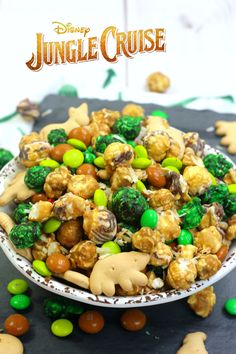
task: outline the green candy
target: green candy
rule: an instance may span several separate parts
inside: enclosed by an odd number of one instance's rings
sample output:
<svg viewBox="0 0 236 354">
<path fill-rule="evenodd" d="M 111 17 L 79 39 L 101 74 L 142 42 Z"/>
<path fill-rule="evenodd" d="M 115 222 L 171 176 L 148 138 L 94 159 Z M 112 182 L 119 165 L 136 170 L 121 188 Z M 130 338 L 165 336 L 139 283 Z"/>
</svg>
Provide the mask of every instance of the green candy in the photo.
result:
<svg viewBox="0 0 236 354">
<path fill-rule="evenodd" d="M 193 197 L 192 200 L 185 204 L 182 208 L 178 210 L 178 213 L 182 220 L 182 227 L 185 229 L 190 229 L 198 227 L 200 223 L 205 212 L 203 207 L 202 207 L 200 199 L 197 197 Z"/>
<path fill-rule="evenodd" d="M 61 226 L 61 221 L 60 221 L 54 217 L 53 217 L 49 219 L 44 223 L 43 228 L 44 232 L 48 234 L 53 233 Z"/>
<path fill-rule="evenodd" d="M 67 144 L 71 145 L 72 146 L 77 149 L 82 150 L 80 151 L 85 151 L 87 148 L 85 144 L 85 143 L 78 139 L 72 138 L 67 140 Z"/>
<path fill-rule="evenodd" d="M 224 206 L 224 210 L 226 214 L 226 216 L 230 217 L 235 214 L 236 214 L 236 194 L 230 194 L 229 196 L 225 198 L 223 208 Z"/>
<path fill-rule="evenodd" d="M 52 159 L 48 159 L 46 160 L 40 161 L 39 165 L 42 166 L 46 167 L 50 167 L 51 169 L 55 169 L 59 167 L 61 165 L 58 162 Z"/>
<path fill-rule="evenodd" d="M 116 121 L 112 128 L 112 131 L 123 136 L 128 140 L 134 140 L 139 134 L 141 130 L 141 123 L 142 119 L 141 117 L 137 118 L 126 116 L 125 116 L 117 120 L 116 120 Z"/>
<path fill-rule="evenodd" d="M 0 149 L 0 170 L 11 160 L 14 158 L 13 154 L 9 151 L 5 149 L 1 148 Z"/>
<path fill-rule="evenodd" d="M 158 216 L 155 210 L 153 209 L 148 209 L 142 214 L 141 219 L 141 221 L 140 222 L 142 227 L 150 227 L 151 229 L 155 229 L 156 226 L 158 221 Z"/>
<path fill-rule="evenodd" d="M 155 110 L 151 112 L 152 117 L 153 116 L 157 116 L 165 119 L 168 120 L 169 117 L 167 113 L 159 110 Z"/>
<path fill-rule="evenodd" d="M 48 142 L 52 145 L 57 146 L 55 145 L 66 143 L 67 139 L 67 135 L 64 129 L 60 128 L 62 129 L 55 129 L 50 131 L 47 138 L 48 138 Z"/>
<path fill-rule="evenodd" d="M 171 157 L 169 157 L 163 160 L 161 166 L 162 164 L 162 167 L 172 166 L 179 170 L 181 170 L 183 164 L 182 164 L 181 160 L 177 159 L 179 158 Z"/>
<path fill-rule="evenodd" d="M 121 187 L 113 194 L 112 199 L 112 208 L 113 212 L 117 218 L 118 221 L 124 222 L 128 224 L 139 224 L 142 215 L 144 211 L 148 209 L 148 204 L 146 200 L 139 191 L 130 187 Z"/>
<path fill-rule="evenodd" d="M 105 164 L 104 159 L 102 156 L 98 156 L 100 157 L 95 158 L 93 162 L 97 167 L 102 169 L 105 168 Z"/>
<path fill-rule="evenodd" d="M 136 143 L 135 142 L 131 140 L 127 140 L 127 144 L 128 144 L 134 148 L 136 147 Z"/>
<path fill-rule="evenodd" d="M 47 175 L 52 172 L 52 169 L 48 167 L 38 166 L 33 166 L 27 170 L 24 180 L 24 181 L 28 188 L 35 190 L 38 194 L 39 193 L 43 191 L 43 188 Z"/>
<path fill-rule="evenodd" d="M 121 248 L 120 247 L 116 242 L 112 241 L 108 241 L 103 244 L 101 248 L 104 249 L 105 252 L 111 255 L 120 253 L 121 252 Z"/>
<path fill-rule="evenodd" d="M 132 163 L 132 167 L 136 169 L 145 169 L 151 165 L 152 161 L 150 159 L 144 158 L 135 158 Z"/>
<path fill-rule="evenodd" d="M 83 164 L 84 158 L 84 156 L 82 152 L 78 150 L 74 149 L 67 151 L 63 156 L 63 161 L 65 165 L 72 168 L 76 168 Z"/>
<path fill-rule="evenodd" d="M 228 190 L 230 194 L 236 194 L 236 184 L 232 184 L 228 185 Z"/>
<path fill-rule="evenodd" d="M 10 239 L 16 247 L 16 248 L 21 249 L 25 248 L 32 247 L 36 241 L 38 241 L 41 237 L 41 223 L 33 222 L 27 222 L 29 223 L 24 222 L 19 225 L 15 225 L 11 230 L 9 236 Z"/>
<path fill-rule="evenodd" d="M 10 306 L 15 309 L 18 310 L 22 310 L 26 309 L 30 306 L 31 302 L 29 296 L 22 294 L 17 294 L 19 295 L 14 295 L 10 300 Z"/>
<path fill-rule="evenodd" d="M 124 144 L 126 143 L 126 139 L 123 137 L 119 135 L 115 134 L 107 134 L 109 135 L 102 136 L 98 136 L 96 139 L 95 148 L 97 152 L 104 153 L 106 147 L 112 143 L 117 142 L 124 143 Z"/>
<path fill-rule="evenodd" d="M 84 163 L 86 163 L 93 164 L 96 157 L 96 155 L 89 151 L 88 152 L 88 148 L 84 153 Z"/>
<path fill-rule="evenodd" d="M 178 244 L 181 245 L 188 245 L 193 243 L 193 237 L 191 233 L 187 230 L 182 229 L 178 238 L 177 239 Z"/>
<path fill-rule="evenodd" d="M 229 194 L 228 187 L 226 184 L 220 184 L 216 185 L 213 185 L 209 187 L 207 191 L 203 194 L 202 199 L 203 203 L 208 204 L 210 204 L 214 202 L 217 202 L 221 204 L 224 202 L 225 196 L 226 198 Z"/>
<path fill-rule="evenodd" d="M 75 86 L 67 84 L 68 85 L 64 85 L 59 89 L 58 94 L 62 96 L 72 97 L 76 97 L 78 96 L 78 92 Z"/>
<path fill-rule="evenodd" d="M 47 267 L 45 262 L 41 260 L 34 260 L 32 264 L 34 270 L 39 274 L 45 277 L 48 277 L 52 275 L 52 274 L 48 268 Z"/>
<path fill-rule="evenodd" d="M 146 159 L 148 158 L 148 154 L 146 148 L 144 146 L 140 145 L 136 145 L 134 149 L 135 153 L 135 157 L 138 158 L 146 158 Z"/>
<path fill-rule="evenodd" d="M 8 283 L 7 288 L 7 289 L 10 294 L 17 295 L 22 294 L 26 292 L 28 288 L 28 284 L 25 280 L 21 279 L 15 279 Z"/>
<path fill-rule="evenodd" d="M 214 155 L 216 154 L 210 154 L 206 156 L 205 156 L 203 160 L 205 166 L 208 170 L 214 176 L 219 178 L 223 178 L 225 175 L 229 170 L 229 169 L 233 167 L 232 163 L 227 160 L 222 154 Z"/>
<path fill-rule="evenodd" d="M 178 174 L 180 174 L 179 170 L 174 166 L 166 166 L 165 168 L 169 170 L 173 171 Z"/>
<path fill-rule="evenodd" d="M 99 206 L 103 206 L 106 207 L 108 202 L 108 199 L 105 192 L 101 189 L 97 189 L 94 194 L 94 197 L 93 197 L 95 205 Z"/>
<path fill-rule="evenodd" d="M 32 204 L 28 203 L 22 203 L 18 204 L 14 211 L 13 216 L 15 221 L 19 224 L 23 222 L 27 222 L 28 221 L 28 217 L 31 209 L 32 208 Z"/>
<path fill-rule="evenodd" d="M 145 185 L 142 181 L 138 180 L 135 185 L 136 189 L 141 193 L 145 190 L 146 190 L 146 186 Z"/>
<path fill-rule="evenodd" d="M 224 307 L 227 313 L 231 315 L 236 316 L 236 298 L 231 298 L 229 299 L 225 302 Z"/>
<path fill-rule="evenodd" d="M 54 335 L 60 337 L 65 337 L 71 334 L 73 330 L 73 326 L 72 322 L 66 319 L 58 319 L 53 322 L 51 326 L 51 330 Z"/>
</svg>

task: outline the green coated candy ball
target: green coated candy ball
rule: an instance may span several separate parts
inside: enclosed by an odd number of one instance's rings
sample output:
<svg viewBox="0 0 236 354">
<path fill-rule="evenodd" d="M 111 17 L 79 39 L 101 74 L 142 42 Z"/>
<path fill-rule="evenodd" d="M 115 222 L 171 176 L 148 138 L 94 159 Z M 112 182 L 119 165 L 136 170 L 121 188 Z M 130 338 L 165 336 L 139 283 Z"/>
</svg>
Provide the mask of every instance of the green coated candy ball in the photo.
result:
<svg viewBox="0 0 236 354">
<path fill-rule="evenodd" d="M 112 199 L 112 208 L 113 212 L 119 221 L 136 225 L 140 223 L 140 219 L 144 211 L 148 209 L 148 204 L 146 200 L 139 191 L 130 187 L 121 187 L 113 194 Z"/>
<path fill-rule="evenodd" d="M 115 242 L 113 241 L 108 241 L 103 244 L 101 248 L 107 251 L 105 252 L 108 253 L 112 255 L 113 254 L 117 254 L 121 252 L 120 246 Z"/>
<path fill-rule="evenodd" d="M 182 208 L 178 210 L 178 213 L 182 220 L 182 227 L 185 229 L 190 229 L 198 227 L 200 223 L 205 212 L 205 211 L 201 204 L 201 200 L 197 197 L 193 197 L 192 200 L 185 204 Z"/>
<path fill-rule="evenodd" d="M 10 306 L 13 308 L 17 310 L 23 310 L 29 307 L 31 303 L 29 296 L 22 294 L 17 294 L 19 295 L 14 295 L 10 300 Z"/>
<path fill-rule="evenodd" d="M 127 144 L 128 144 L 134 148 L 136 147 L 136 143 L 132 140 L 127 140 Z"/>
<path fill-rule="evenodd" d="M 159 110 L 155 110 L 151 112 L 152 117 L 153 116 L 157 116 L 163 118 L 167 120 L 169 117 L 167 113 Z"/>
<path fill-rule="evenodd" d="M 25 176 L 24 181 L 28 188 L 35 190 L 38 193 L 42 192 L 45 181 L 48 174 L 52 172 L 52 170 L 50 167 L 38 166 L 34 166 L 30 168 L 29 168 L 26 173 Z"/>
<path fill-rule="evenodd" d="M 62 129 L 55 129 L 50 131 L 47 138 L 48 138 L 48 142 L 52 145 L 57 146 L 55 145 L 66 143 L 67 139 L 67 135 L 64 129 L 60 128 Z"/>
<path fill-rule="evenodd" d="M 59 89 L 58 94 L 62 96 L 75 97 L 79 96 L 78 95 L 78 92 L 75 86 L 67 84 L 68 85 L 64 85 Z"/>
<path fill-rule="evenodd" d="M 117 134 L 107 134 L 109 135 L 102 136 L 98 136 L 96 139 L 96 141 L 95 148 L 97 152 L 104 153 L 106 147 L 112 143 L 117 142 L 124 143 L 124 144 L 126 143 L 126 139 L 123 137 Z"/>
<path fill-rule="evenodd" d="M 224 200 L 224 210 L 227 216 L 229 217 L 235 214 L 236 214 L 236 194 L 229 194 L 229 196 L 227 196 Z"/>
<path fill-rule="evenodd" d="M 28 288 L 28 284 L 25 280 L 21 279 L 13 279 L 12 281 L 8 283 L 7 288 L 7 289 L 10 294 L 17 295 L 22 294 L 26 292 Z"/>
<path fill-rule="evenodd" d="M 36 241 L 38 241 L 41 237 L 41 224 L 37 222 L 25 222 L 18 225 L 15 225 L 11 230 L 9 236 L 10 239 L 16 247 L 17 248 L 21 249 L 25 248 L 32 247 Z"/>
<path fill-rule="evenodd" d="M 178 169 L 179 170 L 181 170 L 182 166 L 182 161 L 175 157 L 169 157 L 165 159 L 162 162 L 162 167 L 172 166 Z"/>
<path fill-rule="evenodd" d="M 142 214 L 141 218 L 141 222 L 140 222 L 142 227 L 149 227 L 153 229 L 156 227 L 158 220 L 158 216 L 155 210 L 153 209 L 148 209 Z"/>
<path fill-rule="evenodd" d="M 88 148 L 84 153 L 84 163 L 86 163 L 93 164 L 96 157 L 96 155 L 91 152 L 88 151 Z"/>
<path fill-rule="evenodd" d="M 220 184 L 216 185 L 213 185 L 209 187 L 207 191 L 203 194 L 202 199 L 203 203 L 208 204 L 210 204 L 214 202 L 217 202 L 221 204 L 224 202 L 225 196 L 226 198 L 229 194 L 228 187 L 226 184 Z"/>
<path fill-rule="evenodd" d="M 54 217 L 51 218 L 44 223 L 43 229 L 45 233 L 52 233 L 56 231 L 61 225 L 61 221 L 60 221 Z"/>
<path fill-rule="evenodd" d="M 11 152 L 5 149 L 1 148 L 0 151 L 0 170 L 11 160 L 12 160 L 14 156 L 13 155 Z"/>
<path fill-rule="evenodd" d="M 63 161 L 65 165 L 70 167 L 72 168 L 76 168 L 83 164 L 84 158 L 84 156 L 82 152 L 78 150 L 74 149 L 67 151 L 63 156 Z"/>
<path fill-rule="evenodd" d="M 41 260 L 34 260 L 32 264 L 34 270 L 39 274 L 45 277 L 48 277 L 52 275 L 52 274 L 47 267 L 45 262 Z"/>
<path fill-rule="evenodd" d="M 21 203 L 19 204 L 18 204 L 14 211 L 13 216 L 15 221 L 19 224 L 23 222 L 27 222 L 28 220 L 29 214 L 32 207 L 33 206 L 29 203 Z"/>
<path fill-rule="evenodd" d="M 205 166 L 208 170 L 214 176 L 219 178 L 223 178 L 225 174 L 229 171 L 229 169 L 233 167 L 232 163 L 227 160 L 223 155 L 219 154 L 218 155 L 212 154 L 208 154 L 210 155 L 205 156 L 203 160 Z"/>
<path fill-rule="evenodd" d="M 51 326 L 51 330 L 54 335 L 60 337 L 65 337 L 71 334 L 73 330 L 73 326 L 72 322 L 66 319 L 59 319 L 55 321 L 54 321 Z"/>
<path fill-rule="evenodd" d="M 182 229 L 178 238 L 177 239 L 178 244 L 181 245 L 188 245 L 193 243 L 193 237 L 191 233 L 187 230 Z"/>
<path fill-rule="evenodd" d="M 85 144 L 81 140 L 73 138 L 67 140 L 67 144 L 71 145 L 72 146 L 77 149 L 82 150 L 80 151 L 85 151 L 87 148 Z"/>
<path fill-rule="evenodd" d="M 227 313 L 231 315 L 236 316 L 236 298 L 233 298 L 229 299 L 225 302 L 224 307 Z"/>
<path fill-rule="evenodd" d="M 141 130 L 141 124 L 142 118 L 136 118 L 128 116 L 125 116 L 121 118 L 116 120 L 116 121 L 112 128 L 113 132 L 119 134 L 123 136 L 128 140 L 132 140 L 136 138 L 139 134 Z"/>
</svg>

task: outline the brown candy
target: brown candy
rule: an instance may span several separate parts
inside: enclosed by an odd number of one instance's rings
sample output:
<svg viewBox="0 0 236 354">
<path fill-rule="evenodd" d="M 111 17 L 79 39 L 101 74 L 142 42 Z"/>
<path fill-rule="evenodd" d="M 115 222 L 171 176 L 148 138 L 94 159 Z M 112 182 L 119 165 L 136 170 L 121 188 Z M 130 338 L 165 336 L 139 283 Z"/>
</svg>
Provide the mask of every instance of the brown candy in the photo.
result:
<svg viewBox="0 0 236 354">
<path fill-rule="evenodd" d="M 71 220 L 63 223 L 57 232 L 56 237 L 58 241 L 59 241 L 61 245 L 69 249 L 73 247 L 75 245 L 80 241 L 81 241 L 83 234 L 83 230 L 82 223 L 78 220 Z"/>
<path fill-rule="evenodd" d="M 102 315 L 99 312 L 95 311 L 87 311 L 80 315 L 78 323 L 79 327 L 82 331 L 86 333 L 93 334 L 100 332 L 103 329 L 104 325 L 104 319 Z"/>
<path fill-rule="evenodd" d="M 58 253 L 54 253 L 48 257 L 46 261 L 46 266 L 47 264 L 48 269 L 54 273 L 61 274 L 59 273 L 64 273 L 68 270 L 70 269 L 70 263 L 67 257 L 62 254 Z"/>
<path fill-rule="evenodd" d="M 96 169 L 93 165 L 89 164 L 83 164 L 77 168 L 76 173 L 78 175 L 90 175 L 96 179 L 97 179 L 97 176 Z"/>
<path fill-rule="evenodd" d="M 160 188 L 164 187 L 166 183 L 166 180 L 165 175 L 163 170 L 157 166 L 153 165 L 152 165 L 148 167 L 146 171 L 148 176 L 148 181 L 152 186 Z"/>
<path fill-rule="evenodd" d="M 74 148 L 71 145 L 67 144 L 60 144 L 56 146 L 50 151 L 50 154 L 51 158 L 59 162 L 62 162 L 63 160 L 63 156 L 65 153 L 66 152 Z"/>
<path fill-rule="evenodd" d="M 28 319 L 24 316 L 20 314 L 13 314 L 6 318 L 4 325 L 5 330 L 7 333 L 17 337 L 22 335 L 29 331 L 29 323 Z"/>
<path fill-rule="evenodd" d="M 120 321 L 123 328 L 129 331 L 138 331 L 142 329 L 146 324 L 147 320 L 146 315 L 140 310 L 136 309 L 132 309 L 124 312 L 121 317 Z"/>
<path fill-rule="evenodd" d="M 86 146 L 89 146 L 91 141 L 92 137 L 88 130 L 84 127 L 80 127 L 72 129 L 68 136 L 69 139 L 74 138 L 80 140 L 84 142 Z"/>
<path fill-rule="evenodd" d="M 34 195 L 31 197 L 31 202 L 34 204 L 40 201 L 46 201 L 48 200 L 46 195 L 43 193 L 38 193 Z"/>
</svg>

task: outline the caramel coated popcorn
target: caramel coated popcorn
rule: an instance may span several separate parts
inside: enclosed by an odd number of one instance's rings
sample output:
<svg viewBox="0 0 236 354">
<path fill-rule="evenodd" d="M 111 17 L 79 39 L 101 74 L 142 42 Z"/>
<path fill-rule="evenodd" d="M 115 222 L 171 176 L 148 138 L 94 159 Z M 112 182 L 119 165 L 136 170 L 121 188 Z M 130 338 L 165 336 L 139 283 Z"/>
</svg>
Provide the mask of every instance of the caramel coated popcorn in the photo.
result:
<svg viewBox="0 0 236 354">
<path fill-rule="evenodd" d="M 173 255 L 171 247 L 162 242 L 158 242 L 157 246 L 153 249 L 151 253 L 151 257 L 149 263 L 154 266 L 161 266 L 166 267 L 169 265 L 173 258 Z"/>
<path fill-rule="evenodd" d="M 32 221 L 43 222 L 47 220 L 51 217 L 52 213 L 53 205 L 51 202 L 45 201 L 40 201 L 36 203 L 32 205 L 32 207 L 29 214 L 29 220 Z"/>
<path fill-rule="evenodd" d="M 178 290 L 181 289 L 188 289 L 194 282 L 197 276 L 197 269 L 194 260 L 190 259 L 186 259 L 178 258 L 177 259 L 172 261 L 169 266 L 168 268 L 167 275 L 167 281 L 170 285 L 172 287 Z"/>
<path fill-rule="evenodd" d="M 91 198 L 94 194 L 94 193 L 99 187 L 99 185 L 97 181 L 93 176 L 89 175 L 85 175 L 81 174 L 82 175 L 76 175 L 72 176 L 68 184 L 68 186 L 67 190 L 75 195 L 76 195 L 85 199 Z"/>
<path fill-rule="evenodd" d="M 183 177 L 187 183 L 189 188 L 189 192 L 191 195 L 202 194 L 210 187 L 212 183 L 212 179 L 207 169 L 203 167 L 197 166 L 189 166 L 185 168 L 183 175 Z"/>
<path fill-rule="evenodd" d="M 179 245 L 177 251 L 178 252 L 176 256 L 177 257 L 185 259 L 193 259 L 196 255 L 198 250 L 197 247 L 191 244 L 187 244 L 189 245 Z"/>
<path fill-rule="evenodd" d="M 46 260 L 47 257 L 54 253 L 60 253 L 66 255 L 68 252 L 65 248 L 61 246 L 59 242 L 56 241 L 55 237 L 52 233 L 51 235 L 42 235 L 40 239 L 41 240 L 36 241 L 33 247 L 32 248 L 32 254 L 34 259 L 42 260 L 42 261 Z"/>
<path fill-rule="evenodd" d="M 213 310 L 214 306 L 216 302 L 216 296 L 214 292 L 214 288 L 211 286 L 209 287 L 204 289 L 190 296 L 187 301 L 190 307 L 194 312 L 197 315 L 201 317 L 205 318 L 209 316 Z"/>
<path fill-rule="evenodd" d="M 170 85 L 170 79 L 165 75 L 160 72 L 155 72 L 148 76 L 147 81 L 147 85 L 149 90 L 153 92 L 162 93 L 166 92 Z"/>
<path fill-rule="evenodd" d="M 229 225 L 227 230 L 226 233 L 226 239 L 231 241 L 232 240 L 236 238 L 236 215 L 234 215 L 229 219 L 228 224 Z"/>
<path fill-rule="evenodd" d="M 198 277 L 203 280 L 210 278 L 212 276 L 217 273 L 217 272 L 221 267 L 221 263 L 217 256 L 216 255 L 208 254 L 206 255 L 201 255 L 198 260 L 197 263 L 197 269 Z"/>
<path fill-rule="evenodd" d="M 179 218 L 177 213 L 170 210 L 166 210 L 168 211 L 163 211 L 159 216 L 159 218 L 157 226 L 157 230 L 165 241 L 169 241 L 174 239 L 178 237 L 180 233 L 181 230 L 179 225 L 180 223 L 180 218 Z"/>
<path fill-rule="evenodd" d="M 118 167 L 113 174 L 111 178 L 111 188 L 114 192 L 115 191 L 121 187 L 127 187 L 132 185 L 137 179 L 136 175 L 134 171 L 131 167 Z"/>
<path fill-rule="evenodd" d="M 174 208 L 175 204 L 175 198 L 173 194 L 171 193 L 169 189 L 162 188 L 150 194 L 150 196 L 148 200 L 149 204 L 153 209 L 157 209 L 160 211 L 164 211 L 169 210 Z"/>
<path fill-rule="evenodd" d="M 210 253 L 217 253 L 220 248 L 222 244 L 222 236 L 218 230 L 215 226 L 211 226 L 209 227 L 204 229 L 196 233 L 195 237 L 194 238 L 194 245 L 198 247 L 198 249 L 203 250 Z"/>
<path fill-rule="evenodd" d="M 140 230 L 133 234 L 131 238 L 133 247 L 143 252 L 148 253 L 152 253 L 155 248 L 160 240 L 160 234 L 156 231 L 155 231 L 148 227 L 142 227 Z"/>
<path fill-rule="evenodd" d="M 78 243 L 70 250 L 69 257 L 72 267 L 73 268 L 78 268 L 85 269 L 85 270 L 93 268 L 93 267 L 96 262 L 98 257 L 97 252 L 96 244 L 93 242 L 89 240 L 83 240 L 85 241 L 81 241 Z"/>
<path fill-rule="evenodd" d="M 57 200 L 55 202 L 53 208 L 53 212 L 54 214 L 59 220 L 64 221 L 75 219 L 83 215 L 85 211 L 86 207 L 86 201 L 82 198 L 71 193 L 66 193 L 61 197 Z"/>
<path fill-rule="evenodd" d="M 19 146 L 20 151 L 19 156 L 21 163 L 26 167 L 30 167 L 38 165 L 40 161 L 45 159 L 49 157 L 50 152 L 51 148 L 50 144 L 46 142 L 41 140 L 39 134 L 35 132 L 32 132 L 31 134 L 23 136 L 20 141 Z"/>
<path fill-rule="evenodd" d="M 105 149 L 104 156 L 105 168 L 109 171 L 113 171 L 118 167 L 127 167 L 131 166 L 131 164 L 134 158 L 134 153 L 133 149 L 130 145 L 117 142 L 116 142 L 107 146 L 106 151 Z"/>
<path fill-rule="evenodd" d="M 134 104 L 128 104 L 123 108 L 122 113 L 124 116 L 139 117 L 144 117 L 144 110 L 142 106 Z"/>
<path fill-rule="evenodd" d="M 201 158 L 202 157 L 197 156 L 192 148 L 188 147 L 185 150 L 182 162 L 184 166 L 197 166 L 204 167 L 204 164 Z"/>
<path fill-rule="evenodd" d="M 157 162 L 159 162 L 165 158 L 168 150 L 169 150 L 170 146 L 170 138 L 168 134 L 163 131 L 154 131 L 145 136 L 144 140 L 144 146 L 146 147 L 149 154 L 151 158 L 152 158 Z"/>
<path fill-rule="evenodd" d="M 64 166 L 62 166 L 49 173 L 46 178 L 44 186 L 44 190 L 48 198 L 59 198 L 66 191 L 67 187 L 68 184 L 71 178 L 71 174 L 69 170 Z"/>
</svg>

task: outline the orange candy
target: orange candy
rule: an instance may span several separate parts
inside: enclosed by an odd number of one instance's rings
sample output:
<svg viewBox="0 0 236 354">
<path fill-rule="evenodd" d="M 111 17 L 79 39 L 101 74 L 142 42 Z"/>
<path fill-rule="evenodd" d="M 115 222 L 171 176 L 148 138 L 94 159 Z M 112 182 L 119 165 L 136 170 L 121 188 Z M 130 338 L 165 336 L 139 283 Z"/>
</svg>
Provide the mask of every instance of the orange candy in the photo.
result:
<svg viewBox="0 0 236 354">
<path fill-rule="evenodd" d="M 95 311 L 87 311 L 80 315 L 78 325 L 79 323 L 79 328 L 86 333 L 93 334 L 100 332 L 103 329 L 104 325 L 104 319 L 102 315 L 99 312 Z"/>
<path fill-rule="evenodd" d="M 96 169 L 93 165 L 89 164 L 83 164 L 77 168 L 76 173 L 76 174 L 81 175 L 79 174 L 86 175 L 90 175 L 96 179 L 97 179 Z"/>
<path fill-rule="evenodd" d="M 22 335 L 28 332 L 30 325 L 29 327 L 29 322 L 27 318 L 25 316 L 18 314 L 13 314 L 6 318 L 6 319 L 4 323 L 4 326 L 6 333 L 10 334 L 17 337 Z"/>
<path fill-rule="evenodd" d="M 92 138 L 91 134 L 90 134 L 86 128 L 82 127 L 77 127 L 79 128 L 75 128 L 69 133 L 68 137 L 69 139 L 74 138 L 80 140 L 85 143 L 86 146 L 89 146 Z"/>
<path fill-rule="evenodd" d="M 138 331 L 142 329 L 146 324 L 147 321 L 146 316 L 141 310 L 133 309 L 132 309 L 124 312 L 121 317 L 120 321 L 123 328 L 129 331 Z"/>
<path fill-rule="evenodd" d="M 74 148 L 71 145 L 67 144 L 59 144 L 53 148 L 50 152 L 50 157 L 55 160 L 59 162 L 63 162 L 63 156 L 65 153 L 66 152 Z"/>
<path fill-rule="evenodd" d="M 54 253 L 49 256 L 46 261 L 46 264 L 48 268 L 51 272 L 59 274 L 61 273 L 65 273 L 70 267 L 70 263 L 67 257 L 62 254 L 56 253 Z"/>
<path fill-rule="evenodd" d="M 223 262 L 226 257 L 228 253 L 228 247 L 226 245 L 222 245 L 218 252 L 217 251 L 216 255 L 221 262 Z"/>
<path fill-rule="evenodd" d="M 166 180 L 164 172 L 160 167 L 154 165 L 150 165 L 146 170 L 148 178 L 148 181 L 152 186 L 160 188 L 164 187 L 166 183 Z"/>
</svg>

